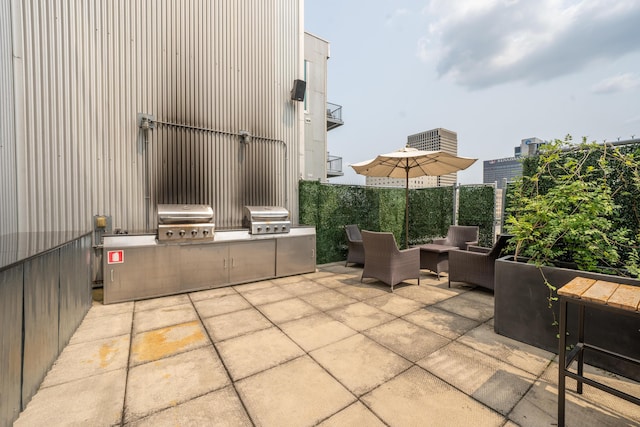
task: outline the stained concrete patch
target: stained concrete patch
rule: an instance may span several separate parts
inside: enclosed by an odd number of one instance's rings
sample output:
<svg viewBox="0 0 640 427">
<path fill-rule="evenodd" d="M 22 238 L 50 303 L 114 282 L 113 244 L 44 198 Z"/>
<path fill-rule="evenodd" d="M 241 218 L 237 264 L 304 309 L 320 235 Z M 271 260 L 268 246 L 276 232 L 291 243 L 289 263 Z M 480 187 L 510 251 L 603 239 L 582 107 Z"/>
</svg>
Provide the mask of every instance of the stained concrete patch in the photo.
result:
<svg viewBox="0 0 640 427">
<path fill-rule="evenodd" d="M 134 335 L 131 350 L 131 366 L 156 360 L 207 345 L 209 341 L 199 321 L 193 321 L 187 323 L 170 326 L 141 333 Z"/>
<path fill-rule="evenodd" d="M 323 291 L 300 296 L 300 298 L 319 309 L 324 311 L 357 302 L 357 300 L 334 290 L 327 289 Z"/>
<path fill-rule="evenodd" d="M 250 426 L 251 422 L 233 388 L 229 386 L 224 388 L 156 413 L 148 417 L 125 425 L 133 427 L 179 426 L 188 427 L 196 427 L 210 425 L 216 425 L 234 427 L 241 427 Z"/>
<path fill-rule="evenodd" d="M 213 298 L 217 298 L 228 295 L 237 295 L 237 291 L 231 287 L 222 287 L 220 288 L 212 289 L 193 292 L 189 294 L 189 296 L 193 302 L 200 301 Z"/>
<path fill-rule="evenodd" d="M 277 324 L 301 318 L 318 312 L 318 310 L 309 304 L 298 298 L 293 298 L 284 300 L 260 306 L 259 309 L 266 317 L 274 323 Z"/>
<path fill-rule="evenodd" d="M 202 318 L 205 318 L 238 311 L 244 309 L 252 307 L 243 297 L 235 292 L 234 293 L 195 301 L 193 303 L 196 309 Z"/>
<path fill-rule="evenodd" d="M 281 288 L 290 293 L 298 296 L 312 293 L 321 291 L 325 289 L 323 286 L 309 279 L 299 280 L 295 282 L 286 284 L 280 285 Z"/>
<path fill-rule="evenodd" d="M 383 427 L 386 425 L 360 402 L 356 402 L 318 425 L 320 427 L 334 427 L 355 426 L 378 427 Z"/>
<path fill-rule="evenodd" d="M 355 401 L 355 397 L 325 371 L 307 356 L 304 356 L 237 382 L 236 387 L 251 417 L 262 426 L 268 427 L 272 426 L 277 427 L 313 425 L 337 412 Z"/>
<path fill-rule="evenodd" d="M 313 358 L 351 391 L 358 396 L 369 391 L 375 387 L 392 378 L 409 367 L 411 363 L 372 340 L 362 335 L 358 334 L 309 353 Z"/>
<path fill-rule="evenodd" d="M 72 424 L 70 420 L 76 420 L 76 425 L 96 426 L 101 425 L 119 425 L 122 417 L 122 403 L 124 399 L 127 373 L 125 369 L 121 369 L 50 387 L 42 388 L 35 394 L 25 410 L 13 425 L 17 427 L 46 426 L 66 426 Z"/>
<path fill-rule="evenodd" d="M 429 306 L 404 316 L 403 319 L 429 330 L 433 331 L 450 339 L 455 339 L 477 326 L 478 322 L 438 308 L 434 306 Z"/>
<path fill-rule="evenodd" d="M 135 302 L 135 312 L 150 310 L 184 304 L 190 304 L 190 300 L 188 294 L 183 294 L 177 295 L 163 297 L 144 300 L 138 301 Z"/>
<path fill-rule="evenodd" d="M 493 304 L 489 304 L 483 301 L 471 298 L 464 298 L 468 294 L 463 294 L 456 297 L 440 302 L 435 305 L 436 307 L 459 315 L 483 323 L 494 316 L 494 309 Z"/>
<path fill-rule="evenodd" d="M 108 316 L 104 316 L 85 318 L 71 338 L 69 343 L 70 345 L 85 342 L 120 336 L 126 334 L 130 334 L 132 325 L 133 311 L 128 311 L 121 313 Z"/>
<path fill-rule="evenodd" d="M 492 427 L 503 426 L 504 418 L 458 390 L 422 369 L 414 366 L 361 398 L 364 403 L 377 415 L 390 426 L 457 426 Z"/>
<path fill-rule="evenodd" d="M 227 340 L 218 345 L 218 349 L 222 358 L 234 381 L 246 377 L 273 367 L 295 358 L 303 355 L 304 351 L 283 333 L 276 328 L 270 328 Z"/>
<path fill-rule="evenodd" d="M 364 334 L 370 338 L 413 362 L 417 361 L 448 344 L 450 340 L 440 335 L 420 327 L 414 324 L 401 319 L 397 319 L 365 331 Z"/>
<path fill-rule="evenodd" d="M 418 365 L 481 402 L 506 416 L 533 384 L 536 378 L 528 373 L 464 345 L 454 342 L 431 354 L 418 362 Z"/>
<path fill-rule="evenodd" d="M 326 271 L 322 271 L 316 270 L 316 272 L 304 274 L 301 276 L 308 279 L 321 279 L 321 278 L 333 276 L 333 273 Z"/>
<path fill-rule="evenodd" d="M 122 336 L 75 344 L 66 346 L 46 376 L 41 387 L 48 387 L 104 373 L 109 371 L 127 368 L 130 339 L 130 334 Z"/>
<path fill-rule="evenodd" d="M 216 342 L 242 335 L 259 330 L 271 327 L 272 323 L 267 319 L 258 311 L 254 308 L 250 308 L 205 319 L 203 321 L 213 340 Z"/>
<path fill-rule="evenodd" d="M 334 309 L 326 312 L 332 317 L 344 323 L 351 328 L 360 331 L 373 327 L 388 321 L 392 320 L 396 317 L 376 308 L 370 306 L 364 303 L 360 302 Z"/>
<path fill-rule="evenodd" d="M 520 369 L 538 376 L 544 371 L 555 355 L 552 353 L 508 338 L 495 333 L 492 328 L 486 325 L 480 325 L 459 338 L 458 341 L 465 344 L 474 349 L 508 363 Z"/>
<path fill-rule="evenodd" d="M 242 294 L 251 304 L 256 305 L 261 305 L 286 299 L 292 298 L 294 295 L 284 290 L 280 287 L 274 285 L 271 287 L 244 292 Z"/>
<path fill-rule="evenodd" d="M 134 316 L 133 329 L 134 333 L 138 333 L 149 330 L 156 329 L 177 324 L 190 322 L 198 319 L 195 308 L 189 303 L 161 307 L 142 311 L 136 311 Z"/>
<path fill-rule="evenodd" d="M 400 288 L 395 290 L 395 294 L 421 303 L 425 305 L 431 305 L 447 299 L 451 298 L 451 295 L 437 288 L 431 287 L 427 285 L 423 285 L 419 286 L 413 286 Z"/>
<path fill-rule="evenodd" d="M 423 304 L 394 294 L 386 294 L 381 296 L 367 300 L 366 303 L 396 316 L 400 317 L 417 310 L 423 307 Z"/>
<path fill-rule="evenodd" d="M 209 346 L 134 367 L 129 370 L 125 407 L 125 421 L 129 422 L 166 408 L 174 406 L 227 385 L 230 381 L 221 362 L 211 346 Z"/>
<path fill-rule="evenodd" d="M 335 320 L 326 314 L 318 314 L 282 324 L 280 328 L 294 341 L 306 351 L 308 352 L 335 342 L 352 335 L 356 334 L 356 331 Z"/>
</svg>

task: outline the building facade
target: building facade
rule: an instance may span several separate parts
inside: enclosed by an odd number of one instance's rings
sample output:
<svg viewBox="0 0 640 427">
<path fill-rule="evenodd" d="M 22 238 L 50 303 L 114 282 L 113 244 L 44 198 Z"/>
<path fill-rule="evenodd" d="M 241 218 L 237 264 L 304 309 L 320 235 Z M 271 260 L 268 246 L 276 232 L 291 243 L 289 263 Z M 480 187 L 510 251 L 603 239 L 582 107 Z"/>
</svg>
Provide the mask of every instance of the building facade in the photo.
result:
<svg viewBox="0 0 640 427">
<path fill-rule="evenodd" d="M 304 80 L 303 0 L 248 1 L 224 0 L 213 2 L 207 0 L 151 2 L 138 0 L 113 2 L 56 0 L 37 5 L 30 2 L 1 2 L 0 49 L 0 121 L 0 234 L 60 230 L 91 230 L 93 215 L 111 215 L 114 229 L 137 230 L 155 228 L 157 203 L 192 203 L 212 205 L 217 227 L 233 227 L 241 225 L 243 205 L 273 205 L 286 207 L 297 223 L 298 191 L 305 126 L 304 103 L 290 98 L 294 80 Z M 326 161 L 326 148 L 312 152 Z"/>
<path fill-rule="evenodd" d="M 526 157 L 537 154 L 540 146 L 546 142 L 538 138 L 535 137 L 531 138 L 524 138 L 519 146 L 514 147 L 514 157 L 489 160 L 483 162 L 483 184 L 496 184 L 497 189 L 503 189 L 505 182 L 512 181 L 522 175 L 522 168 L 521 157 Z"/>
<path fill-rule="evenodd" d="M 426 151 L 443 151 L 454 155 L 458 155 L 458 150 L 457 133 L 443 128 L 438 128 L 430 130 L 407 136 L 407 146 Z M 429 176 L 413 178 L 409 179 L 409 188 L 419 188 L 445 186 L 455 186 L 457 182 L 457 173 L 454 173 L 441 176 Z M 381 177 L 366 177 L 366 185 L 370 186 L 385 187 L 405 187 L 406 183 L 405 179 L 400 179 Z"/>
</svg>

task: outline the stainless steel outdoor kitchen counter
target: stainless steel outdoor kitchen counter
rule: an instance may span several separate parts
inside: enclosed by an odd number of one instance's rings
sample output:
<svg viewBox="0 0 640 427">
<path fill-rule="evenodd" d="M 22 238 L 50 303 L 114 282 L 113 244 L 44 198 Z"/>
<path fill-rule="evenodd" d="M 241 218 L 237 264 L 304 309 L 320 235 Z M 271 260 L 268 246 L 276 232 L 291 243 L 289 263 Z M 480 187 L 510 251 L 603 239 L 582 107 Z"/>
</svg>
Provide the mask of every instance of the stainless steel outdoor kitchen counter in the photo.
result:
<svg viewBox="0 0 640 427">
<path fill-rule="evenodd" d="M 289 233 L 277 234 L 251 234 L 247 229 L 227 230 L 215 230 L 213 241 L 193 243 L 169 243 L 159 242 L 154 233 L 104 235 L 103 244 L 103 291 L 105 304 L 150 298 L 219 287 L 316 271 L 315 227 L 290 227 Z"/>
</svg>

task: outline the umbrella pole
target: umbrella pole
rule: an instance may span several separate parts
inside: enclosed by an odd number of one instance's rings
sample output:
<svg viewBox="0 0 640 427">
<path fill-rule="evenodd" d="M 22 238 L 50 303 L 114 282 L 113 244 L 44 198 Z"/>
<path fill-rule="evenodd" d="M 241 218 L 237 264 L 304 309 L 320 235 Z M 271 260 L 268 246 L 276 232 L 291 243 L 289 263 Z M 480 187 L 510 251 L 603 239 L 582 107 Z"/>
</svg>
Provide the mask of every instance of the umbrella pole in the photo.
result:
<svg viewBox="0 0 640 427">
<path fill-rule="evenodd" d="M 409 200 L 408 193 L 409 168 L 407 167 L 405 168 L 406 172 L 406 176 L 405 197 L 405 233 L 406 231 L 405 238 L 405 249 L 408 248 L 408 234 L 409 236 L 408 227 L 409 222 L 408 220 L 409 216 L 408 207 Z"/>
</svg>

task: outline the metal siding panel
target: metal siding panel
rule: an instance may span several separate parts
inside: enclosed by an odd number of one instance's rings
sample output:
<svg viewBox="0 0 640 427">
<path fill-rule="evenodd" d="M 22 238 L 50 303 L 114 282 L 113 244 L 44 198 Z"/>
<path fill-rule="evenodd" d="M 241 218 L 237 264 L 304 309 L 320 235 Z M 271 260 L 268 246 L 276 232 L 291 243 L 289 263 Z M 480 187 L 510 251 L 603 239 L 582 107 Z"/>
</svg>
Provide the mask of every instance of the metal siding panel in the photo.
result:
<svg viewBox="0 0 640 427">
<path fill-rule="evenodd" d="M 2 346 L 0 346 L 0 389 L 0 425 L 10 426 L 18 416 L 21 411 L 21 382 L 22 360 L 22 321 L 23 275 L 23 266 L 20 265 L 0 272 L 0 325 L 3 325 L 2 332 Z"/>
<path fill-rule="evenodd" d="M 91 293 L 92 287 L 90 272 L 90 260 L 91 236 L 85 236 L 60 248 L 60 252 L 59 313 L 58 353 L 62 351 L 79 325 L 91 306 L 92 297 Z"/>
<path fill-rule="evenodd" d="M 154 226 L 156 202 L 203 200 L 215 206 L 217 222 L 226 227 L 239 226 L 244 200 L 259 200 L 285 206 L 297 216 L 298 149 L 300 106 L 288 99 L 292 81 L 299 76 L 300 0 L 278 0 L 274 5 L 252 0 L 191 1 L 163 1 L 97 2 L 93 0 L 41 1 L 24 3 L 26 132 L 25 145 L 26 231 L 78 229 L 90 229 L 92 214 L 112 214 L 116 228 L 139 230 Z M 239 163 L 240 147 L 237 137 L 159 126 L 144 138 L 135 121 L 138 112 L 154 114 L 157 119 L 234 133 L 245 129 L 255 136 L 284 141 L 287 145 L 285 165 L 281 147 L 264 147 L 252 154 L 262 159 L 247 159 L 243 165 L 271 170 L 248 176 Z M 285 190 L 279 190 L 278 179 L 289 179 Z"/>
<path fill-rule="evenodd" d="M 56 250 L 33 259 L 24 264 L 24 345 L 22 399 L 22 409 L 24 409 L 37 390 L 49 369 L 58 355 L 58 332 L 59 300 L 58 296 L 59 266 L 59 252 Z"/>
<path fill-rule="evenodd" d="M 18 208 L 16 180 L 17 176 L 16 161 L 16 134 L 14 124 L 16 111 L 15 106 L 13 63 L 13 57 L 12 14 L 10 1 L 1 1 L 0 6 L 0 96 L 3 101 L 0 105 L 0 192 L 2 203 L 0 209 L 0 235 L 17 231 L 18 225 Z"/>
</svg>

